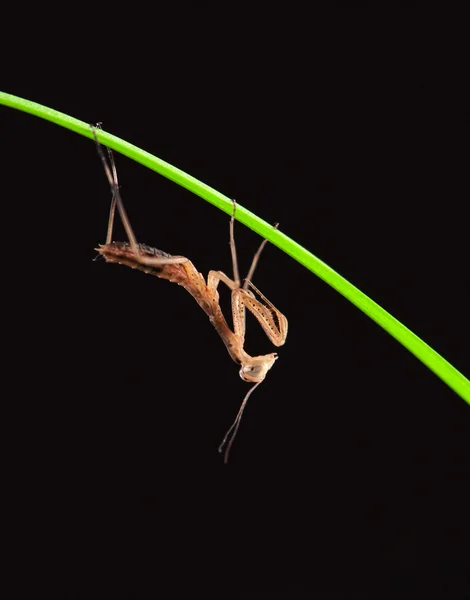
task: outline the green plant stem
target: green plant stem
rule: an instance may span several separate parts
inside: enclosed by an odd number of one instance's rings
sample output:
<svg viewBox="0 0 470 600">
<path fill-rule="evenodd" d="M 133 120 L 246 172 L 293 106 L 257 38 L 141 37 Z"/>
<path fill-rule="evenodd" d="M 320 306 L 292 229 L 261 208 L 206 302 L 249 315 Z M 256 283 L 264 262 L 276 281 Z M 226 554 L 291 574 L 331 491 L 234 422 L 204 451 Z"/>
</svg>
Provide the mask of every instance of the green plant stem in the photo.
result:
<svg viewBox="0 0 470 600">
<path fill-rule="evenodd" d="M 397 340 L 459 395 L 470 404 L 470 381 L 447 361 L 416 335 L 371 299 L 318 258 L 283 233 L 238 204 L 236 218 L 257 233 L 271 242 L 314 273 L 350 301 Z M 232 208 L 232 200 L 177 168 L 129 143 L 101 130 L 97 130 L 97 136 L 101 143 L 155 171 L 203 198 L 230 215 Z M 0 91 L 0 104 L 26 112 L 47 120 L 87 137 L 93 139 L 89 124 L 44 106 Z"/>
</svg>

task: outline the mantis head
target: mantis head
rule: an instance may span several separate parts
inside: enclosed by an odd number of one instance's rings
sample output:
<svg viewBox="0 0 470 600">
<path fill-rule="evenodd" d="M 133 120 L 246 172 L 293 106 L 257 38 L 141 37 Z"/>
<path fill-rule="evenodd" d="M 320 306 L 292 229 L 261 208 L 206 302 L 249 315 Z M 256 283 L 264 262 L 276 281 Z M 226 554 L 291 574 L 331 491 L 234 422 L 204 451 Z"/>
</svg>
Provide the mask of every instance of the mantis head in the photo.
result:
<svg viewBox="0 0 470 600">
<path fill-rule="evenodd" d="M 245 381 L 255 383 L 259 383 L 263 381 L 266 375 L 278 357 L 277 353 L 273 353 L 262 356 L 256 357 L 250 357 L 247 361 L 243 363 L 240 372 L 240 377 Z"/>
</svg>

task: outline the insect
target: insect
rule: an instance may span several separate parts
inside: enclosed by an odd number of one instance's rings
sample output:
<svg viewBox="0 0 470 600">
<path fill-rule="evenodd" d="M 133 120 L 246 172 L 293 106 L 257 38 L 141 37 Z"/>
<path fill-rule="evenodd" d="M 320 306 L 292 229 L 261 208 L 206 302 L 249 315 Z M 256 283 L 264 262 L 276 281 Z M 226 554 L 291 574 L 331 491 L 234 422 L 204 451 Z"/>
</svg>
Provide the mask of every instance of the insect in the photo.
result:
<svg viewBox="0 0 470 600">
<path fill-rule="evenodd" d="M 108 148 L 108 161 L 92 126 L 95 141 L 112 193 L 106 242 L 96 249 L 107 262 L 121 264 L 178 284 L 188 291 L 208 316 L 210 321 L 222 339 L 232 359 L 240 366 L 240 375 L 243 380 L 254 384 L 244 398 L 235 420 L 227 432 L 219 448 L 219 453 L 224 451 L 224 462 L 227 463 L 230 450 L 238 430 L 244 409 L 251 394 L 262 382 L 278 357 L 276 352 L 260 356 L 251 356 L 244 350 L 245 334 L 245 309 L 249 310 L 256 318 L 272 343 L 278 347 L 285 343 L 288 327 L 287 319 L 254 285 L 251 280 L 263 249 L 268 240 L 263 240 L 253 259 L 249 272 L 242 285 L 239 274 L 234 232 L 236 205 L 234 200 L 229 232 L 233 272 L 233 280 L 221 271 L 210 270 L 206 280 L 187 257 L 175 256 L 138 242 L 133 231 L 120 194 L 117 172 L 112 151 Z M 218 288 L 220 282 L 226 284 L 231 291 L 233 330 L 229 327 L 220 307 Z M 116 207 L 128 238 L 128 242 L 113 242 L 112 237 Z"/>
</svg>

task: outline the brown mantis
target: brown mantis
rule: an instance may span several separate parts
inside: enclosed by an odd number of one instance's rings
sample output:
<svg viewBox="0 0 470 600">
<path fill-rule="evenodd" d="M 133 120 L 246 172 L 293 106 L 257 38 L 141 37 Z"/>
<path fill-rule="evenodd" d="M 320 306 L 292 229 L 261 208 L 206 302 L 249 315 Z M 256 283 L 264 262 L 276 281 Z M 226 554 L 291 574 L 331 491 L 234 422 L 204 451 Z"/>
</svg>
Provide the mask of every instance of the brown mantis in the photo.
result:
<svg viewBox="0 0 470 600">
<path fill-rule="evenodd" d="M 235 420 L 225 436 L 219 448 L 221 453 L 225 446 L 224 462 L 226 463 L 248 399 L 253 391 L 265 378 L 277 358 L 277 353 L 251 357 L 244 349 L 245 335 L 245 309 L 249 310 L 257 319 L 267 336 L 276 347 L 285 344 L 288 326 L 286 317 L 255 287 L 251 281 L 260 256 L 267 240 L 263 240 L 254 257 L 247 276 L 242 285 L 239 274 L 234 234 L 234 225 L 236 204 L 233 200 L 233 209 L 230 221 L 230 243 L 233 271 L 233 280 L 220 271 L 210 270 L 206 282 L 202 274 L 198 272 L 190 260 L 182 256 L 173 256 L 155 248 L 137 242 L 120 194 L 116 168 L 112 151 L 108 148 L 109 163 L 97 138 L 95 128 L 91 126 L 98 151 L 112 192 L 106 243 L 96 249 L 108 262 L 122 264 L 180 285 L 188 291 L 204 311 L 222 339 L 232 359 L 241 366 L 240 375 L 243 380 L 255 384 L 245 396 Z M 231 296 L 233 331 L 229 327 L 220 307 L 218 288 L 220 282 L 224 283 L 231 289 Z M 128 242 L 112 242 L 112 236 L 116 206 L 128 238 Z"/>
</svg>

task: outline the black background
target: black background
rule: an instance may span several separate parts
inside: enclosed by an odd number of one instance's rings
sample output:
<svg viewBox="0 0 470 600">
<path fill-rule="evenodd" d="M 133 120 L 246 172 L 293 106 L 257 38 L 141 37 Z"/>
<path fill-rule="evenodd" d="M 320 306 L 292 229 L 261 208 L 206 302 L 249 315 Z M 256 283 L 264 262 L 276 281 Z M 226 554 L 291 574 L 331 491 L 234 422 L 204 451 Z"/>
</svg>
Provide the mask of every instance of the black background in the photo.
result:
<svg viewBox="0 0 470 600">
<path fill-rule="evenodd" d="M 317 598 L 468 597 L 469 406 L 404 348 L 317 277 L 268 244 L 254 282 L 289 319 L 289 337 L 274 368 L 250 400 L 227 467 L 216 450 L 248 388 L 204 314 L 182 287 L 95 259 L 94 248 L 105 240 L 110 191 L 92 141 L 33 117 L 0 106 L 3 147 L 3 184 L 12 206 L 23 207 L 31 248 L 52 246 L 30 268 L 31 297 L 48 305 L 46 328 L 56 351 L 40 389 L 41 406 L 26 412 L 29 423 L 48 421 L 36 451 L 49 444 L 55 457 L 52 477 L 69 509 L 64 519 L 65 543 L 80 554 L 71 561 L 66 597 L 152 597 Z M 197 6 L 179 18 L 162 16 L 148 35 L 130 21 L 107 46 L 100 29 L 90 27 L 74 58 L 54 47 L 55 66 L 12 81 L 3 89 L 95 124 L 172 163 L 239 202 L 301 243 L 397 317 L 469 377 L 468 165 L 467 104 L 458 17 L 395 8 L 374 13 L 365 8 L 335 9 L 314 16 L 277 13 L 258 15 L 216 15 Z M 204 275 L 212 268 L 231 273 L 227 215 L 151 171 L 119 155 L 116 159 L 123 196 L 138 240 L 189 258 Z M 260 239 L 239 223 L 235 230 L 241 268 L 245 273 Z M 247 318 L 247 352 L 257 354 L 274 351 L 254 319 Z M 223 289 L 223 310 L 230 310 L 229 292 Z M 45 497 L 55 498 L 53 485 L 44 484 Z M 119 225 L 115 239 L 124 239 Z"/>
</svg>

